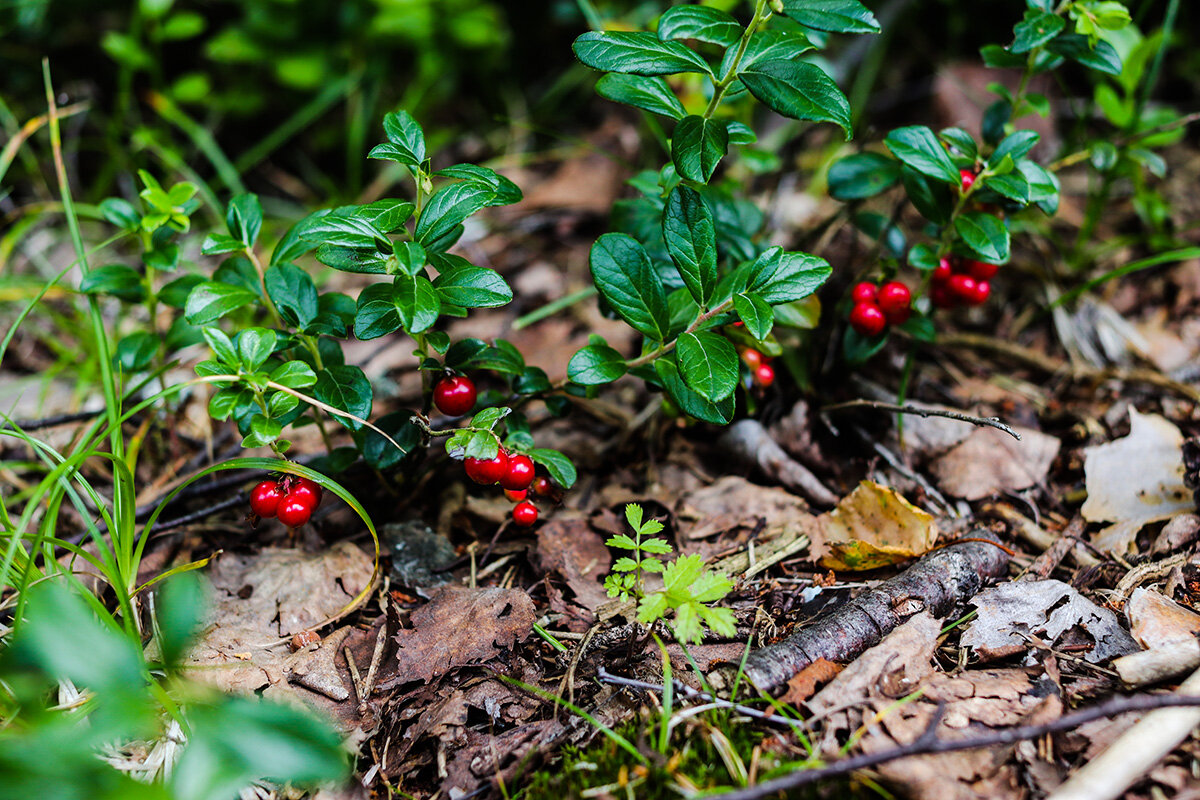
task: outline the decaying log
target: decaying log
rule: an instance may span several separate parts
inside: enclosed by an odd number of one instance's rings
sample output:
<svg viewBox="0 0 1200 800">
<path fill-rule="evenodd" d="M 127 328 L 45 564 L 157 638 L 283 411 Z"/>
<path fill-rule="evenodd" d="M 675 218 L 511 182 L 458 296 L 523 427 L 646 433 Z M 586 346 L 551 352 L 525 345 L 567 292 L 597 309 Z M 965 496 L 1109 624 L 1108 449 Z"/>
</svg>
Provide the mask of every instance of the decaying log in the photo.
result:
<svg viewBox="0 0 1200 800">
<path fill-rule="evenodd" d="M 745 675 L 759 689 L 768 690 L 782 685 L 802 669 L 820 658 L 842 663 L 851 661 L 911 616 L 928 608 L 935 616 L 941 616 L 973 596 L 990 580 L 1005 573 L 1009 560 L 1007 551 L 990 542 L 996 539 L 991 533 L 979 530 L 969 536 L 989 541 L 965 541 L 929 553 L 902 573 L 869 590 L 797 631 L 786 639 L 750 653 L 745 665 Z"/>
</svg>

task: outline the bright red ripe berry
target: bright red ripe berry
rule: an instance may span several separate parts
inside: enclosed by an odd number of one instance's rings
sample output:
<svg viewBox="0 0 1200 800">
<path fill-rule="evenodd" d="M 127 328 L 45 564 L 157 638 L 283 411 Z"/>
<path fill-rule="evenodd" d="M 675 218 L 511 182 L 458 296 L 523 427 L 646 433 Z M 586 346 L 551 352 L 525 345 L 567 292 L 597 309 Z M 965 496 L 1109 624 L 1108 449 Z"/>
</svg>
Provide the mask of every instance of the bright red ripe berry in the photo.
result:
<svg viewBox="0 0 1200 800">
<path fill-rule="evenodd" d="M 311 507 L 315 509 L 320 504 L 323 494 L 321 487 L 311 480 L 301 477 L 295 477 L 288 491 L 288 496 L 308 498 L 311 502 Z"/>
<path fill-rule="evenodd" d="M 773 384 L 775 377 L 775 372 L 773 367 L 769 364 L 761 364 L 755 371 L 754 375 L 756 383 L 764 389 L 769 387 Z"/>
<path fill-rule="evenodd" d="M 517 491 L 506 489 L 504 492 L 505 497 L 512 502 L 517 502 L 525 500 L 529 491 L 525 489 Z"/>
<path fill-rule="evenodd" d="M 884 329 L 887 323 L 883 313 L 879 306 L 872 303 L 858 303 L 852 309 L 849 316 L 850 325 L 861 335 L 867 337 L 873 337 L 879 335 Z"/>
<path fill-rule="evenodd" d="M 312 498 L 306 495 L 297 496 L 289 493 L 280 500 L 277 509 L 277 516 L 280 521 L 291 528 L 297 528 L 307 523 L 311 517 L 313 509 Z"/>
<path fill-rule="evenodd" d="M 981 280 L 976 282 L 975 288 L 970 298 L 966 300 L 967 304 L 974 306 L 978 306 L 984 304 L 990 295 L 990 282 Z"/>
<path fill-rule="evenodd" d="M 964 168 L 960 170 L 962 189 L 964 193 L 972 187 L 976 179 L 976 173 L 972 170 Z"/>
<path fill-rule="evenodd" d="M 507 455 L 501 448 L 495 457 L 487 460 L 469 457 L 464 459 L 464 466 L 467 476 L 477 483 L 486 485 L 498 483 L 507 473 L 509 460 Z"/>
<path fill-rule="evenodd" d="M 763 363 L 763 356 L 760 352 L 752 348 L 747 348 L 741 352 L 741 356 L 744 363 L 753 370 Z"/>
<path fill-rule="evenodd" d="M 952 261 L 948 258 L 941 258 L 937 266 L 932 273 L 931 280 L 935 283 L 943 283 L 947 281 L 953 273 Z"/>
<path fill-rule="evenodd" d="M 277 508 L 284 494 L 275 480 L 264 480 L 255 486 L 250 494 L 249 503 L 252 512 L 261 518 L 271 518 L 276 516 Z"/>
<path fill-rule="evenodd" d="M 551 482 L 546 476 L 541 476 L 536 479 L 532 485 L 532 489 L 535 494 L 543 496 L 550 495 L 553 491 L 553 487 Z"/>
<path fill-rule="evenodd" d="M 977 290 L 977 283 L 975 279 L 965 274 L 958 273 L 951 276 L 946 285 L 950 293 L 956 298 L 962 302 L 966 303 L 971 301 Z"/>
<path fill-rule="evenodd" d="M 891 312 L 905 310 L 909 308 L 911 301 L 911 292 L 904 283 L 893 281 L 885 284 L 880 288 L 878 298 L 878 305 L 885 315 Z"/>
<path fill-rule="evenodd" d="M 512 514 L 514 523 L 519 526 L 526 527 L 533 525 L 536 521 L 538 517 L 538 508 L 528 501 L 521 501 L 513 509 Z"/>
<path fill-rule="evenodd" d="M 965 264 L 968 274 L 977 281 L 988 281 L 992 279 L 999 269 L 999 265 L 989 263 L 976 260 L 967 260 Z"/>
<path fill-rule="evenodd" d="M 851 298 L 854 303 L 874 303 L 877 297 L 877 286 L 873 283 L 864 281 L 856 284 L 853 288 L 851 294 Z"/>
<path fill-rule="evenodd" d="M 953 308 L 957 303 L 955 296 L 951 293 L 948 287 L 945 283 L 939 283 L 930 286 L 929 296 L 932 303 L 936 308 L 945 309 Z"/>
<path fill-rule="evenodd" d="M 527 456 L 519 454 L 509 457 L 505 474 L 498 480 L 505 490 L 521 491 L 527 489 L 532 483 L 535 477 L 535 469 L 533 461 Z"/>
<path fill-rule="evenodd" d="M 475 405 L 477 397 L 477 390 L 472 380 L 465 376 L 451 376 L 441 379 L 435 386 L 433 392 L 434 405 L 444 414 L 451 416 L 460 416 L 470 411 Z"/>
</svg>

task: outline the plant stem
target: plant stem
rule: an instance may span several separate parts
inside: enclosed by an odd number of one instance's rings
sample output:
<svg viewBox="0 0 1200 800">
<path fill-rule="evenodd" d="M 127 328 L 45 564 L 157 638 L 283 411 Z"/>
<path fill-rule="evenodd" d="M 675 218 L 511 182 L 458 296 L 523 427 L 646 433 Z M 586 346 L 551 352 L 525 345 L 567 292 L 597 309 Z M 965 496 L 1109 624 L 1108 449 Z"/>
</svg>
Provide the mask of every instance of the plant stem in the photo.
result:
<svg viewBox="0 0 1200 800">
<path fill-rule="evenodd" d="M 715 112 L 728 88 L 736 78 L 738 67 L 748 47 L 750 39 L 760 24 L 768 20 L 772 14 L 766 7 L 768 0 L 757 0 L 753 16 L 743 33 L 736 54 L 727 71 L 713 86 L 714 90 L 713 95 L 703 115 L 704 119 L 710 119 Z"/>
<path fill-rule="evenodd" d="M 656 350 L 625 362 L 626 368 L 631 369 L 649 363 L 670 352 L 675 348 L 678 338 L 664 344 Z M 728 309 L 733 301 L 727 300 L 716 307 L 699 315 L 681 335 L 694 332 L 702 325 L 709 320 Z"/>
</svg>

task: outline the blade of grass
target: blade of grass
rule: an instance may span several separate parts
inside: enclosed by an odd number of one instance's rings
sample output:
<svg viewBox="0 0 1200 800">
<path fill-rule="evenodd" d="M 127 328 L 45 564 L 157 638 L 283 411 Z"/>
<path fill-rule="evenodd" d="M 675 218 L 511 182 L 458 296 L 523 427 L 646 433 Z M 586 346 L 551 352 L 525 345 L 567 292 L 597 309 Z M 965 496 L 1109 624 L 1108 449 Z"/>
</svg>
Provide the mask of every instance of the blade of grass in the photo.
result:
<svg viewBox="0 0 1200 800">
<path fill-rule="evenodd" d="M 240 155 L 233 163 L 236 170 L 242 174 L 258 164 L 286 142 L 310 125 L 339 101 L 343 99 L 362 77 L 361 71 L 347 75 L 325 86 L 319 94 L 295 112 L 251 148 Z"/>
<path fill-rule="evenodd" d="M 1132 262 L 1107 272 L 1065 292 L 1049 304 L 1048 310 L 1053 309 L 1068 302 L 1108 281 L 1146 269 L 1163 264 L 1200 257 L 1200 247 L 1189 247 L 1158 254 Z"/>
<path fill-rule="evenodd" d="M 152 91 L 148 96 L 148 103 L 163 119 L 179 128 L 205 156 L 213 166 L 220 180 L 228 190 L 235 194 L 241 194 L 247 192 L 238 171 L 221 149 L 218 143 L 209 131 L 185 113 L 166 96 Z"/>
</svg>

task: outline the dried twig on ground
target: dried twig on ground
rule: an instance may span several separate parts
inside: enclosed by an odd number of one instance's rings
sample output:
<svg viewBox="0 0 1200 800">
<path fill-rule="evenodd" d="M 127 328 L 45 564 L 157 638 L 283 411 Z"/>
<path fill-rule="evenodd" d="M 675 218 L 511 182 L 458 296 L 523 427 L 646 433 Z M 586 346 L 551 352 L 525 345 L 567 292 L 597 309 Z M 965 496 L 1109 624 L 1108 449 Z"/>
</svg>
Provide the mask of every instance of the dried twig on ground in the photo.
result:
<svg viewBox="0 0 1200 800">
<path fill-rule="evenodd" d="M 917 415 L 926 418 L 933 416 L 969 423 L 979 427 L 986 426 L 998 429 L 1020 440 L 1020 435 L 997 417 L 980 417 L 959 412 L 909 404 L 900 404 L 864 399 L 859 399 L 826 406 L 821 409 L 822 416 L 830 412 L 858 408 L 868 408 L 896 413 Z"/>
<path fill-rule="evenodd" d="M 986 582 L 1003 574 L 1009 562 L 1009 554 L 995 543 L 992 535 L 983 530 L 971 534 L 987 541 L 965 541 L 928 554 L 908 569 L 794 633 L 786 639 L 751 653 L 745 664 L 745 676 L 758 688 L 768 690 L 783 684 L 799 671 L 819 658 L 841 663 L 851 661 L 909 617 L 928 609 L 936 616 L 941 616 L 976 594 Z"/>
</svg>

